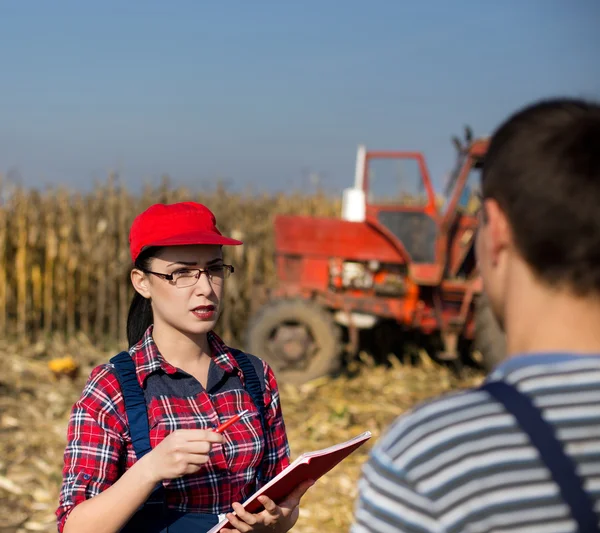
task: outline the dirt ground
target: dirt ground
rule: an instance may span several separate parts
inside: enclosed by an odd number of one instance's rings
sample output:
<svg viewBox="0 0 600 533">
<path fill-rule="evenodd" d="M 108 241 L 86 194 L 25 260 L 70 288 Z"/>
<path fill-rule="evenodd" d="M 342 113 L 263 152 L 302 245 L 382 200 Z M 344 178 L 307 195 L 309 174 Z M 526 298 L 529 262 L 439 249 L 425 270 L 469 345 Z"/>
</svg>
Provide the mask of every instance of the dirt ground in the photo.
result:
<svg viewBox="0 0 600 533">
<path fill-rule="evenodd" d="M 82 337 L 65 343 L 55 340 L 31 346 L 19 346 L 7 342 L 0 344 L 3 364 L 0 376 L 0 533 L 56 532 L 55 517 L 67 423 L 71 406 L 80 393 L 89 371 L 93 366 L 107 360 L 110 355 L 98 352 Z M 301 387 L 281 386 L 282 402 L 293 458 L 304 452 L 323 448 L 350 438 L 368 430 L 373 434 L 372 439 L 318 482 L 304 498 L 299 521 L 294 529 L 295 533 L 329 533 L 347 531 L 351 522 L 356 493 L 356 484 L 369 451 L 391 421 L 417 403 L 444 392 L 475 385 L 482 379 L 481 374 L 474 372 L 459 380 L 450 371 L 435 364 L 424 354 L 415 366 L 404 366 L 394 359 L 390 367 L 376 366 L 363 354 L 361 362 L 357 362 L 345 375 L 332 379 L 317 380 Z M 70 376 L 72 360 L 80 367 L 77 376 Z M 58 355 L 65 358 L 49 366 L 49 361 Z"/>
</svg>

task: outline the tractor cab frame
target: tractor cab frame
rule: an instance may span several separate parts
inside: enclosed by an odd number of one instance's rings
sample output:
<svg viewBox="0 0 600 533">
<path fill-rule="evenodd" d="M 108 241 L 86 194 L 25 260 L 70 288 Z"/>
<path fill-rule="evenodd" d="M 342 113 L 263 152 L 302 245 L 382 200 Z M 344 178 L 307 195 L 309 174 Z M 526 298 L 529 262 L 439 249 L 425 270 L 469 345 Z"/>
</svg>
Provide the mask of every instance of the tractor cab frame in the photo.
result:
<svg viewBox="0 0 600 533">
<path fill-rule="evenodd" d="M 503 336 L 492 316 L 483 295 L 474 255 L 474 239 L 477 228 L 479 196 L 471 190 L 487 151 L 487 139 L 473 139 L 468 129 L 464 143 L 454 139 L 457 150 L 457 162 L 449 178 L 445 197 L 436 196 L 424 156 L 421 152 L 369 151 L 363 146 L 358 146 L 354 187 L 344 190 L 341 218 L 278 215 L 275 220 L 275 254 L 278 282 L 267 303 L 252 316 L 248 326 L 247 349 L 268 361 L 282 381 L 300 383 L 337 371 L 340 367 L 343 353 L 356 354 L 360 347 L 360 332 L 386 324 L 388 334 L 398 339 L 412 331 L 435 340 L 434 356 L 441 360 L 457 360 L 467 355 L 489 367 L 501 357 L 504 349 Z M 403 175 L 397 168 L 391 174 L 380 174 L 376 167 L 380 163 L 393 164 L 409 163 L 416 172 L 418 186 L 416 191 L 395 190 L 395 179 Z"/>
</svg>

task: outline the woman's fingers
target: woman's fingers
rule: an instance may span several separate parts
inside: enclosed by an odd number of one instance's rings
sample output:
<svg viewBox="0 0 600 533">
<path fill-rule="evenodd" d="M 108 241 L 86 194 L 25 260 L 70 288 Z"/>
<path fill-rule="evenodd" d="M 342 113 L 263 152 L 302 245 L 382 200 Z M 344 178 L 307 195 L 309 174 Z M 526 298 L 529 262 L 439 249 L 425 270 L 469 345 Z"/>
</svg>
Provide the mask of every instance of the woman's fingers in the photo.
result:
<svg viewBox="0 0 600 533">
<path fill-rule="evenodd" d="M 181 450 L 193 454 L 207 454 L 212 450 L 212 445 L 210 442 L 202 441 L 190 441 L 181 446 Z"/>
<path fill-rule="evenodd" d="M 277 506 L 273 500 L 264 495 L 257 498 L 264 507 L 266 511 L 275 516 L 279 516 L 281 513 L 281 509 Z"/>
<path fill-rule="evenodd" d="M 226 517 L 234 528 L 241 533 L 247 533 L 252 531 L 252 526 L 248 525 L 248 524 L 241 520 L 232 513 L 227 513 Z"/>
<path fill-rule="evenodd" d="M 184 475 L 187 475 L 194 474 L 200 471 L 203 465 L 199 465 L 189 464 L 185 469 Z"/>
<path fill-rule="evenodd" d="M 177 433 L 178 437 L 187 442 L 194 441 L 205 441 L 213 443 L 224 443 L 224 436 L 221 434 L 214 431 L 195 429 L 179 429 L 173 433 Z"/>
<path fill-rule="evenodd" d="M 237 517 L 238 517 L 246 523 L 250 525 L 255 525 L 258 521 L 255 515 L 245 510 L 241 504 L 237 502 L 233 504 L 233 508 L 236 513 Z"/>
<path fill-rule="evenodd" d="M 264 511 L 257 514 L 248 513 L 239 502 L 234 503 L 233 508 L 236 514 L 230 513 L 226 515 L 232 527 L 240 533 L 244 533 L 253 531 L 253 526 L 257 524 L 270 525 L 283 519 L 287 520 L 289 515 L 298 515 L 296 510 L 299 505 L 301 499 L 308 489 L 316 482 L 309 480 L 296 488 L 280 506 L 279 506 L 270 498 L 263 494 L 257 498 L 264 507 Z M 223 533 L 230 531 L 229 529 L 223 529 Z"/>
<path fill-rule="evenodd" d="M 184 455 L 184 459 L 186 463 L 192 466 L 199 466 L 203 465 L 208 462 L 210 458 L 209 455 L 203 454 L 191 454 L 189 453 Z"/>
</svg>

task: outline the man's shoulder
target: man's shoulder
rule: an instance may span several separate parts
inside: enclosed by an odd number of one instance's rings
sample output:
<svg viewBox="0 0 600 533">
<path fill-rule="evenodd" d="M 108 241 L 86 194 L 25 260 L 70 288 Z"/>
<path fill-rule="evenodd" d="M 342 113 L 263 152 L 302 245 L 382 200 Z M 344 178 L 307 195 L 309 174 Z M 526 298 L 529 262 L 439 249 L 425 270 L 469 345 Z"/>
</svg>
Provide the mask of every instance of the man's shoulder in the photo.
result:
<svg viewBox="0 0 600 533">
<path fill-rule="evenodd" d="M 375 446 L 374 454 L 382 460 L 392 463 L 399 469 L 408 469 L 423 457 L 439 452 L 466 438 L 471 438 L 485 430 L 487 419 L 502 415 L 502 408 L 490 399 L 487 393 L 476 388 L 447 393 L 422 403 L 393 421 Z"/>
<path fill-rule="evenodd" d="M 478 388 L 472 388 L 461 391 L 448 393 L 422 403 L 398 418 L 390 425 L 375 447 L 373 455 L 379 460 L 400 469 L 408 471 L 426 463 L 439 465 L 441 456 L 456 457 L 459 453 L 462 458 L 490 451 L 523 445 L 524 436 L 511 415 L 485 391 Z M 502 365 L 488 376 L 489 381 L 500 379 L 514 386 L 523 393 L 529 395 L 547 411 L 556 408 L 561 409 L 572 404 L 580 405 L 582 401 L 582 391 L 596 391 L 600 385 L 600 357 L 552 355 L 546 356 L 527 356 L 515 359 Z"/>
</svg>

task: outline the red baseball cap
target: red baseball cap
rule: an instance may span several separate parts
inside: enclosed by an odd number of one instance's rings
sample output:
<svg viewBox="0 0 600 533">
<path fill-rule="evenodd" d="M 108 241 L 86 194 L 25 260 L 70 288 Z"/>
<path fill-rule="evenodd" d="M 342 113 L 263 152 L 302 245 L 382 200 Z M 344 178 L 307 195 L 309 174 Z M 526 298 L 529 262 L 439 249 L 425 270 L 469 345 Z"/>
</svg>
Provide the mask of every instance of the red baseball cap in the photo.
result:
<svg viewBox="0 0 600 533">
<path fill-rule="evenodd" d="M 130 230 L 129 239 L 131 257 L 134 262 L 145 247 L 154 246 L 165 246 L 199 244 L 216 245 L 239 245 L 243 242 L 223 236 L 217 228 L 214 214 L 204 205 L 194 202 L 181 202 L 173 204 L 154 204 L 135 218 Z"/>
</svg>

